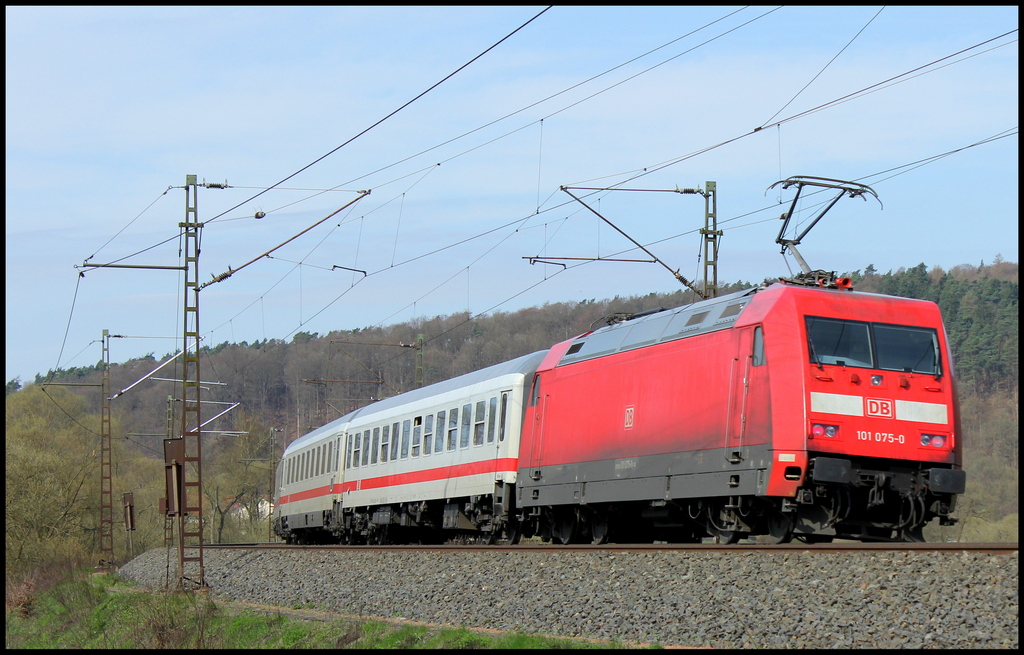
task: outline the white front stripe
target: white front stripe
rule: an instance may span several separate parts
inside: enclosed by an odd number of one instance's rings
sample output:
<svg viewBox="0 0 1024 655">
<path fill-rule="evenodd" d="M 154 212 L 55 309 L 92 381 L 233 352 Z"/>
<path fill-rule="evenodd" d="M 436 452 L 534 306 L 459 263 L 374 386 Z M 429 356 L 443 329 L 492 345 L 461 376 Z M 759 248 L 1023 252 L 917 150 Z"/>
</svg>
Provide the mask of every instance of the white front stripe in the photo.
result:
<svg viewBox="0 0 1024 655">
<path fill-rule="evenodd" d="M 811 407 L 811 411 L 854 416 L 864 416 L 863 397 L 841 394 L 810 392 Z"/>
<path fill-rule="evenodd" d="M 895 400 L 896 419 L 941 424 L 946 424 L 949 422 L 948 415 L 948 407 L 943 404 Z"/>
<path fill-rule="evenodd" d="M 864 416 L 864 397 L 854 395 L 810 392 L 810 411 L 851 416 Z M 946 425 L 949 421 L 948 408 L 945 404 L 895 400 L 895 419 L 900 420 L 922 422 Z"/>
</svg>

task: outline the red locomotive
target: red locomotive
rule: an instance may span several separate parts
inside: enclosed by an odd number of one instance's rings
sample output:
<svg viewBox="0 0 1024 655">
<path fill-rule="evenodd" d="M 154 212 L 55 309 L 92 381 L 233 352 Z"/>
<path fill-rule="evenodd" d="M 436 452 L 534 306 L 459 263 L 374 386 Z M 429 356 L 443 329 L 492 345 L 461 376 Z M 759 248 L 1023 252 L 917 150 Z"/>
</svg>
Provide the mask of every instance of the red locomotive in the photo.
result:
<svg viewBox="0 0 1024 655">
<path fill-rule="evenodd" d="M 553 347 L 537 370 L 530 393 L 520 454 L 517 497 L 526 534 L 539 533 L 559 541 L 621 539 L 691 541 L 710 534 L 725 542 L 759 533 L 779 542 L 797 536 L 809 541 L 838 537 L 868 540 L 921 540 L 921 528 L 936 516 L 948 523 L 956 494 L 964 492 L 965 474 L 961 469 L 959 419 L 948 345 L 935 303 L 848 291 L 775 284 L 604 328 Z"/>
</svg>

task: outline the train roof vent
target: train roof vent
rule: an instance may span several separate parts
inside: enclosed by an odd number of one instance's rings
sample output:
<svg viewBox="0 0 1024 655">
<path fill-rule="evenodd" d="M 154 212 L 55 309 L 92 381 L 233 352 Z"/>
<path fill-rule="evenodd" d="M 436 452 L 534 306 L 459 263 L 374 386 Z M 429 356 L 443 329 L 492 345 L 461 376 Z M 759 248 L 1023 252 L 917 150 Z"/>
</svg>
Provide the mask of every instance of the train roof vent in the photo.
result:
<svg viewBox="0 0 1024 655">
<path fill-rule="evenodd" d="M 636 323 L 632 328 L 624 340 L 619 349 L 624 350 L 639 347 L 657 342 L 674 317 L 671 313 L 666 315 L 652 316 Z"/>
<path fill-rule="evenodd" d="M 720 319 L 737 316 L 745 305 L 746 301 L 726 306 L 721 315 Z"/>
<path fill-rule="evenodd" d="M 574 343 L 558 363 L 569 363 L 598 356 L 616 351 L 624 340 L 632 325 L 628 323 L 620 323 L 610 327 L 598 330 L 581 340 Z"/>
</svg>

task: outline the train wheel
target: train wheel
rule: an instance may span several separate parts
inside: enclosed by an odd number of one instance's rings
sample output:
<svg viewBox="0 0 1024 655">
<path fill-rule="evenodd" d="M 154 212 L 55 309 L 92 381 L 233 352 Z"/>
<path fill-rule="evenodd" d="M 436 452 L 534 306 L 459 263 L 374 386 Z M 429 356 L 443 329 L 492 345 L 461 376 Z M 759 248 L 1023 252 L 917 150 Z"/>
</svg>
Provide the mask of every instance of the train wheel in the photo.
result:
<svg viewBox="0 0 1024 655">
<path fill-rule="evenodd" d="M 793 536 L 792 531 L 794 524 L 793 518 L 778 512 L 769 512 L 766 520 L 767 524 L 768 533 L 766 541 L 771 544 L 788 543 L 792 541 Z"/>
<path fill-rule="evenodd" d="M 512 518 L 508 524 L 507 529 L 507 540 L 510 545 L 516 545 L 520 542 L 523 535 L 522 527 L 518 519 Z"/>
<path fill-rule="evenodd" d="M 741 536 L 741 533 L 731 530 L 722 530 L 709 526 L 708 531 L 714 538 L 716 544 L 734 544 L 738 542 Z"/>
<path fill-rule="evenodd" d="M 607 516 L 601 515 L 595 512 L 591 518 L 591 543 L 596 545 L 606 543 L 608 538 L 609 530 L 609 521 Z"/>
<path fill-rule="evenodd" d="M 564 508 L 562 509 L 556 509 L 552 527 L 552 539 L 562 544 L 569 544 L 574 542 L 578 529 L 577 510 L 570 508 Z"/>
<path fill-rule="evenodd" d="M 923 526 L 917 526 L 919 527 L 907 529 L 902 531 L 900 537 L 903 542 L 913 542 L 924 543 L 926 540 L 923 534 Z"/>
</svg>

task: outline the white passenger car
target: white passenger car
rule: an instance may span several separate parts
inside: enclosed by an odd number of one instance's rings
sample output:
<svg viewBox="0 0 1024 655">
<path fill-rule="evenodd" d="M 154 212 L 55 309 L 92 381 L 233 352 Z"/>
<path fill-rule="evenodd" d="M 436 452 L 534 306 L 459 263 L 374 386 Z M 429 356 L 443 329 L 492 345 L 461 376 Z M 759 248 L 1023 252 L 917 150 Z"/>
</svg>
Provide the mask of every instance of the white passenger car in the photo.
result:
<svg viewBox="0 0 1024 655">
<path fill-rule="evenodd" d="M 278 472 L 277 534 L 291 542 L 341 541 L 347 543 L 377 543 L 450 539 L 459 535 L 495 539 L 507 522 L 514 498 L 511 490 L 515 484 L 526 387 L 547 351 L 542 351 L 386 399 L 348 414 L 296 440 L 286 450 Z"/>
</svg>

